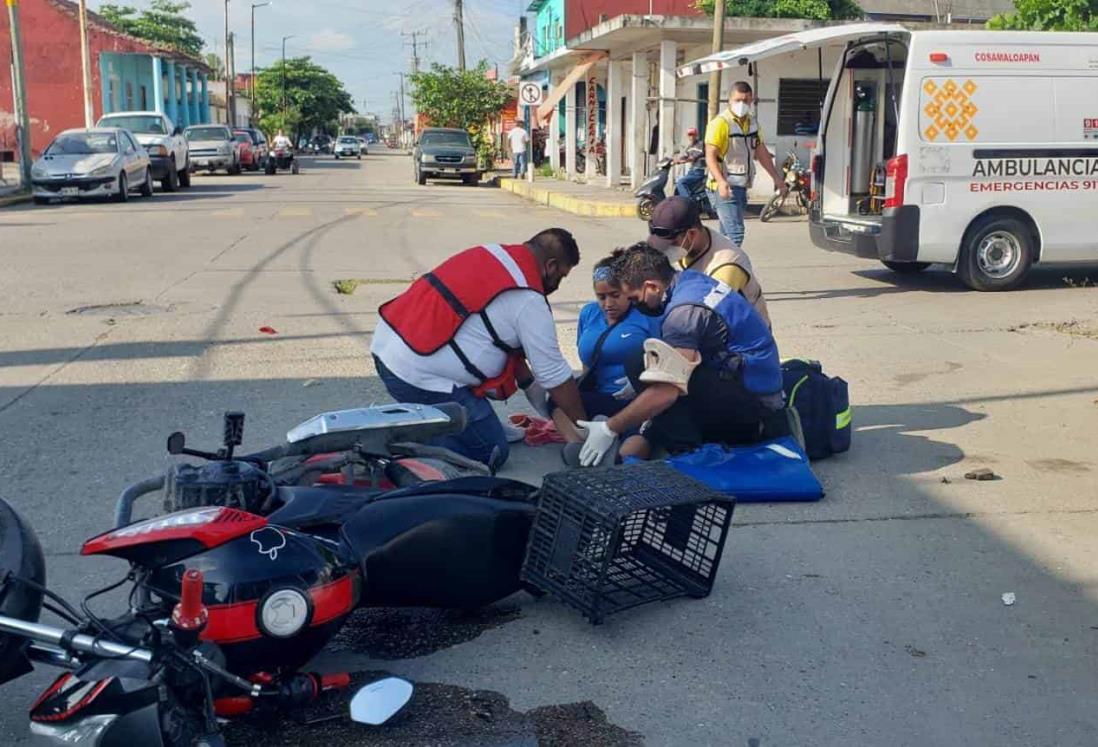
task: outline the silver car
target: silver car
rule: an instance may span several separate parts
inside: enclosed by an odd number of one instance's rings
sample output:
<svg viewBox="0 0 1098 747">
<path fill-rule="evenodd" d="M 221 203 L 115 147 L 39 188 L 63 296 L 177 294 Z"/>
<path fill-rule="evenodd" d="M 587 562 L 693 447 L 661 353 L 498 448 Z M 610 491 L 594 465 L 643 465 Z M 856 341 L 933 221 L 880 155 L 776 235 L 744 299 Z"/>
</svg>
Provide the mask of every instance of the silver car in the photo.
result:
<svg viewBox="0 0 1098 747">
<path fill-rule="evenodd" d="M 237 145 L 233 133 L 226 125 L 194 125 L 184 129 L 184 136 L 188 142 L 191 171 L 205 170 L 212 174 L 215 170 L 224 170 L 231 175 L 241 174 L 241 168 L 237 154 Z"/>
<path fill-rule="evenodd" d="M 336 160 L 342 157 L 353 157 L 361 159 L 362 151 L 362 146 L 358 138 L 353 136 L 340 136 L 335 143 L 333 147 L 333 152 Z"/>
<path fill-rule="evenodd" d="M 124 203 L 132 190 L 139 190 L 143 196 L 152 196 L 153 182 L 149 156 L 128 131 L 117 128 L 67 129 L 55 138 L 32 167 L 32 183 L 34 202 L 44 204 L 55 198 L 111 197 Z"/>
</svg>

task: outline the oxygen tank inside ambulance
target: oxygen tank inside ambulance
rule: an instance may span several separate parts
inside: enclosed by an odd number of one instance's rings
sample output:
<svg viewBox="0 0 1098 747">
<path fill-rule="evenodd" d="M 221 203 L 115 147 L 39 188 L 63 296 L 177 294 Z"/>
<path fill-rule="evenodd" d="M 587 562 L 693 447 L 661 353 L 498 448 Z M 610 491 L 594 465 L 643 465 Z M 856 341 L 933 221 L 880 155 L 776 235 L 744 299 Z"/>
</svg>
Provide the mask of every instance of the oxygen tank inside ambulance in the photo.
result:
<svg viewBox="0 0 1098 747">
<path fill-rule="evenodd" d="M 886 197 L 888 161 L 895 156 L 900 108 L 900 99 L 907 58 L 907 46 L 901 41 L 892 37 L 847 49 L 830 107 L 825 111 L 821 136 L 824 140 L 823 157 L 813 164 L 820 211 L 825 219 L 842 219 L 849 225 L 879 223 Z"/>
</svg>

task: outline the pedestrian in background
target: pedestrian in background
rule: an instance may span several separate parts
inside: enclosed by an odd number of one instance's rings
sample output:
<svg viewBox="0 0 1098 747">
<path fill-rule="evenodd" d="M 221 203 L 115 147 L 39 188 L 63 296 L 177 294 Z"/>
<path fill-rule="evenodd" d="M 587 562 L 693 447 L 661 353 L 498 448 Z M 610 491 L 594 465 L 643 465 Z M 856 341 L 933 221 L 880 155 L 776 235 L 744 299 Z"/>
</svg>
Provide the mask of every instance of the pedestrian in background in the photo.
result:
<svg viewBox="0 0 1098 747">
<path fill-rule="evenodd" d="M 508 135 L 512 155 L 513 171 L 513 177 L 517 179 L 527 171 L 527 149 L 529 141 L 529 136 L 527 132 L 521 124 L 516 122 L 515 126 L 511 130 Z"/>
<path fill-rule="evenodd" d="M 747 205 L 747 191 L 752 185 L 756 171 L 755 160 L 772 177 L 776 190 L 787 193 L 788 188 L 763 140 L 756 121 L 752 115 L 753 91 L 747 82 L 739 81 L 733 84 L 729 100 L 729 107 L 708 123 L 705 136 L 707 165 L 710 177 L 707 186 L 710 201 L 718 214 L 722 232 L 738 246 L 742 246 L 745 234 L 744 217 Z"/>
</svg>

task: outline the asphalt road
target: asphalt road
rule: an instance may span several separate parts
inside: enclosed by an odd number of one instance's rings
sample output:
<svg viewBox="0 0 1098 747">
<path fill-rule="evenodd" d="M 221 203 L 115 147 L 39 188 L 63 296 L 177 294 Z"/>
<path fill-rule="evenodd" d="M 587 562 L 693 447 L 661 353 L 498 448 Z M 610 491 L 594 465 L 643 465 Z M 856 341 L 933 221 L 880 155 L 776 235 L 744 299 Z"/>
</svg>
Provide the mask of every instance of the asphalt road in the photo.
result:
<svg viewBox="0 0 1098 747">
<path fill-rule="evenodd" d="M 749 225 L 747 245 L 765 288 L 783 356 L 821 358 L 828 371 L 850 381 L 856 430 L 852 453 L 816 465 L 829 494 L 817 505 L 740 505 L 713 595 L 636 609 L 595 628 L 558 603 L 516 595 L 493 623 L 425 644 L 419 657 L 382 659 L 371 647 L 333 652 L 321 663 L 365 670 L 384 668 L 422 682 L 501 693 L 517 711 L 588 701 L 613 724 L 653 745 L 1088 745 L 1098 743 L 1098 590 L 1096 586 L 1098 386 L 1098 295 L 1086 270 L 1042 270 L 1022 291 L 998 295 L 967 293 L 947 271 L 900 279 L 874 263 L 812 249 L 803 221 L 792 220 Z M 51 587 L 73 599 L 122 575 L 120 562 L 79 558 L 81 540 L 107 527 L 115 495 L 124 484 L 164 468 L 166 434 L 183 429 L 194 446 L 216 446 L 224 409 L 247 411 L 245 447 L 263 447 L 315 412 L 384 400 L 366 351 L 378 304 L 453 251 L 486 241 L 518 241 L 551 224 L 573 229 L 584 253 L 583 265 L 553 298 L 564 346 L 572 354 L 577 310 L 590 296 L 589 267 L 611 248 L 644 237 L 638 221 L 576 218 L 488 188 L 413 185 L 408 157 L 382 151 L 359 161 L 306 160 L 302 175 L 197 176 L 189 191 L 129 203 L 6 208 L 0 217 L 0 490 L 35 526 L 48 553 Z M 51 674 L 41 672 L 0 689 L 0 744 L 26 739 L 25 709 Z M 517 452 L 507 473 L 532 481 L 560 465 L 552 447 Z M 1002 479 L 972 483 L 963 473 L 990 466 Z M 353 295 L 336 295 L 333 280 L 365 280 Z M 491 741 L 462 731 L 454 743 Z"/>
</svg>

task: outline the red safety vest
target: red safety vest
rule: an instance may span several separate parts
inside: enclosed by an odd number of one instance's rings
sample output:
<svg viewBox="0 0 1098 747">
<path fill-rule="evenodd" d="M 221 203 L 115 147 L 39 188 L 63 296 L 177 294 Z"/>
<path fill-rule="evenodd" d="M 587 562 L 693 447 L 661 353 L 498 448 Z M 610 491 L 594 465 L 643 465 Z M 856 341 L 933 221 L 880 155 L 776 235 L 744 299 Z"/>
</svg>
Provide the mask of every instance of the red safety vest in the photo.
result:
<svg viewBox="0 0 1098 747">
<path fill-rule="evenodd" d="M 448 346 L 452 349 L 468 372 L 481 383 L 473 390 L 476 395 L 506 399 L 518 389 L 514 371 L 523 358 L 522 351 L 508 346 L 497 334 L 486 313 L 486 307 L 501 293 L 511 290 L 527 290 L 545 295 L 541 274 L 532 250 L 521 245 L 483 245 L 460 252 L 419 278 L 404 293 L 380 306 L 379 314 L 409 348 L 419 355 L 429 356 Z M 491 375 L 480 371 L 455 342 L 456 333 L 469 317 L 479 315 L 496 347 L 508 355 L 502 371 Z"/>
</svg>

